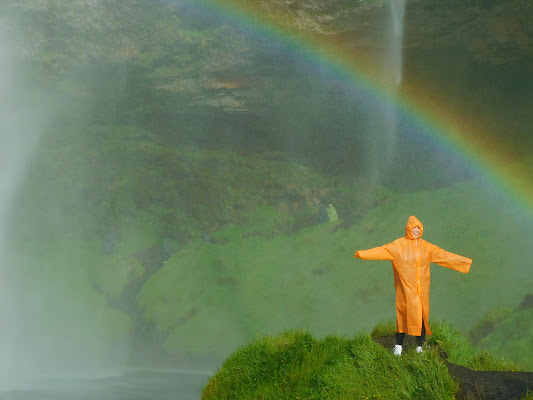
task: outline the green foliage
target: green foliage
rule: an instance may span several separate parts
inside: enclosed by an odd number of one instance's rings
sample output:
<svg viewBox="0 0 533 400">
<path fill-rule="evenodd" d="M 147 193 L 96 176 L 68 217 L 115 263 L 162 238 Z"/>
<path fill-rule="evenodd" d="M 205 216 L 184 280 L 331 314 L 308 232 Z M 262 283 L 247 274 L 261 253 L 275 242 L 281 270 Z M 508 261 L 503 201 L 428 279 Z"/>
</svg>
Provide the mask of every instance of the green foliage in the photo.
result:
<svg viewBox="0 0 533 400">
<path fill-rule="evenodd" d="M 57 222 L 51 217 L 61 210 L 61 228 L 91 236 L 98 234 L 102 236 L 111 229 L 127 231 L 132 222 L 158 237 L 168 237 L 184 242 L 205 232 L 219 231 L 220 240 L 228 240 L 236 229 L 242 229 L 241 236 L 259 235 L 268 237 L 279 232 L 290 232 L 313 223 L 307 220 L 316 210 L 321 191 L 325 191 L 327 180 L 315 172 L 296 163 L 270 159 L 259 155 L 244 156 L 228 152 L 216 152 L 191 148 L 170 147 L 148 131 L 131 126 L 93 126 L 88 134 L 79 128 L 70 127 L 66 130 L 50 133 L 31 169 L 29 178 L 19 194 L 21 209 L 33 210 L 33 214 L 23 213 L 20 217 L 31 221 L 34 229 L 27 234 L 35 235 Z"/>
<path fill-rule="evenodd" d="M 432 316 L 449 318 L 465 331 L 479 314 L 479 303 L 489 308 L 495 302 L 492 296 L 486 294 L 486 287 L 498 276 L 508 279 L 511 272 L 521 277 L 521 269 L 501 271 L 497 253 L 508 251 L 510 258 L 517 242 L 511 241 L 509 250 L 505 250 L 506 242 L 498 237 L 498 247 L 491 248 L 486 242 L 473 238 L 483 230 L 496 235 L 502 231 L 492 226 L 504 223 L 496 213 L 491 211 L 493 219 L 487 221 L 471 209 L 472 217 L 461 210 L 462 198 L 459 194 L 477 190 L 475 185 L 460 184 L 455 188 L 391 197 L 390 201 L 375 208 L 348 229 L 329 224 L 312 225 L 291 234 L 283 234 L 277 226 L 286 216 L 273 207 L 259 207 L 243 225 L 231 225 L 213 234 L 214 243 L 209 244 L 196 240 L 184 246 L 178 257 L 172 258 L 159 273 L 155 274 L 140 292 L 139 305 L 148 320 L 168 335 L 166 345 L 170 352 L 179 352 L 181 348 L 203 352 L 208 350 L 224 355 L 255 333 L 263 335 L 285 329 L 308 329 L 315 335 L 341 334 L 348 335 L 394 316 L 394 294 L 392 273 L 388 262 L 364 262 L 352 259 L 355 249 L 372 247 L 393 240 L 402 234 L 408 211 L 417 215 L 425 224 L 424 238 L 449 250 L 470 256 L 475 260 L 470 274 L 464 275 L 436 266 L 432 266 Z M 476 361 L 471 345 L 465 342 L 465 348 L 456 360 L 475 367 L 484 360 Z M 394 323 L 375 328 L 373 336 L 395 332 Z M 490 212 L 490 203 L 478 203 L 479 213 Z M 436 216 L 449 215 L 446 222 Z"/>
<path fill-rule="evenodd" d="M 390 263 L 353 261 L 353 251 L 389 242 L 402 235 L 407 216 L 414 212 L 425 224 L 424 238 L 448 250 L 472 257 L 475 262 L 468 276 L 432 266 L 432 315 L 450 319 L 465 331 L 477 319 L 480 304 L 488 310 L 499 303 L 486 289 L 492 285 L 524 283 L 524 289 L 510 291 L 509 303 L 514 306 L 527 286 L 527 274 L 519 268 L 501 270 L 502 254 L 509 265 L 520 265 L 522 257 L 514 248 L 527 245 L 523 227 L 504 211 L 496 211 L 490 199 L 483 195 L 475 208 L 464 207 L 466 197 L 479 196 L 480 186 L 470 181 L 446 189 L 403 194 L 375 189 L 385 201 L 379 204 L 360 202 L 365 209 L 353 225 L 317 224 L 317 200 L 343 191 L 343 197 L 333 203 L 342 218 L 350 207 L 347 199 L 371 199 L 373 192 L 365 185 L 348 186 L 341 180 L 334 183 L 319 174 L 296 163 L 259 155 L 245 156 L 227 152 L 167 147 L 148 131 L 126 126 L 95 126 L 91 136 L 77 135 L 76 131 L 58 132 L 43 148 L 12 217 L 17 224 L 11 240 L 23 242 L 29 238 L 55 237 L 59 244 L 82 231 L 84 240 L 92 243 L 85 265 L 91 282 L 108 294 L 118 295 L 126 284 L 142 273 L 139 267 L 122 271 L 120 265 L 130 263 L 135 253 L 169 237 L 182 248 L 141 290 L 137 305 L 148 323 L 163 335 L 167 351 L 226 354 L 255 332 L 265 334 L 283 329 L 309 329 L 314 335 L 341 334 L 346 335 L 392 317 L 394 308 L 394 295 Z M 101 257 L 101 241 L 114 226 L 117 234 L 116 255 Z M 210 233 L 215 243 L 209 244 L 199 239 L 203 230 Z M 516 228 L 503 234 L 500 227 L 510 223 Z"/>
<path fill-rule="evenodd" d="M 407 352 L 402 358 L 396 357 L 379 345 L 373 342 L 368 335 L 362 334 L 351 339 L 328 336 L 321 340 L 314 339 L 309 332 L 301 331 L 286 331 L 277 336 L 257 337 L 253 342 L 233 353 L 224 363 L 205 388 L 202 396 L 202 400 L 215 399 L 253 398 L 262 399 L 303 399 L 318 398 L 339 399 L 402 399 L 406 398 L 421 399 L 451 399 L 458 388 L 448 373 L 445 365 L 434 351 L 429 351 L 421 355 Z"/>
<path fill-rule="evenodd" d="M 346 280 L 343 271 L 336 266 L 336 261 L 324 256 L 320 243 L 337 249 L 339 262 L 351 252 L 345 243 L 334 243 L 333 225 L 326 224 L 309 228 L 294 236 L 277 235 L 270 239 L 254 236 L 221 244 L 208 244 L 198 241 L 189 244 L 182 249 L 178 257 L 172 258 L 159 273 L 153 276 L 143 289 L 139 298 L 141 309 L 145 310 L 147 318 L 165 329 L 172 329 L 169 340 L 173 343 L 188 347 L 200 348 L 211 344 L 212 329 L 192 329 L 207 326 L 217 325 L 216 335 L 233 337 L 232 341 L 220 346 L 218 351 L 223 353 L 235 346 L 247 335 L 283 327 L 312 326 L 326 332 L 333 326 L 348 331 L 353 327 L 353 323 L 344 313 L 343 296 L 332 296 L 321 287 L 323 276 L 330 276 L 330 288 L 343 282 L 345 294 L 352 291 L 350 282 Z M 200 310 L 185 324 L 179 324 L 180 319 L 194 308 Z M 174 314 L 160 313 L 162 309 L 175 310 Z M 161 320 L 167 314 L 171 320 Z M 330 308 L 329 316 L 325 311 Z M 236 323 L 224 323 L 229 320 Z"/>
</svg>

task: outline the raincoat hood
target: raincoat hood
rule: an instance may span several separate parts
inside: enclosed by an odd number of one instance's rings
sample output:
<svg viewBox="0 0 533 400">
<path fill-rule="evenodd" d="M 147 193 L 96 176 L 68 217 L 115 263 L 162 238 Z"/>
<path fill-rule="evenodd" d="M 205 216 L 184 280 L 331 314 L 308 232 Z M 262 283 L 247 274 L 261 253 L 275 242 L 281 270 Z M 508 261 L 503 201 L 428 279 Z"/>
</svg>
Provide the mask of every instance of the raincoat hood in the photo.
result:
<svg viewBox="0 0 533 400">
<path fill-rule="evenodd" d="M 413 215 L 411 216 L 410 216 L 407 222 L 405 229 L 406 234 L 405 236 L 407 239 L 414 240 L 415 238 L 412 233 L 412 229 L 417 226 L 420 228 L 421 232 L 419 238 L 422 237 L 423 233 L 423 226 L 421 222 Z"/>
</svg>

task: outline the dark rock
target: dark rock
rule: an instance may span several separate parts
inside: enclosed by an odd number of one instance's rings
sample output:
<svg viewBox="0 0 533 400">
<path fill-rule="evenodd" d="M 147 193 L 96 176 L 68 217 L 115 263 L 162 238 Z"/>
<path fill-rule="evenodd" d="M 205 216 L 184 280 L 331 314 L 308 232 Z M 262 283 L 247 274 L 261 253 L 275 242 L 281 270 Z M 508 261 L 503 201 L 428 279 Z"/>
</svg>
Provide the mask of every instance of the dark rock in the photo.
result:
<svg viewBox="0 0 533 400">
<path fill-rule="evenodd" d="M 459 380 L 459 392 L 456 398 L 466 400 L 508 400 L 521 399 L 526 395 L 528 391 L 533 389 L 533 372 L 497 371 L 476 371 L 448 362 L 447 363 L 448 370 L 451 376 Z"/>
<path fill-rule="evenodd" d="M 497 371 L 476 371 L 447 361 L 447 354 L 439 348 L 439 353 L 441 357 L 445 359 L 450 375 L 459 381 L 459 392 L 455 398 L 459 400 L 514 400 L 522 399 L 528 392 L 533 390 L 533 372 Z M 375 337 L 373 340 L 392 352 L 395 342 L 395 336 L 387 336 L 383 337 Z M 413 351 L 416 344 L 415 338 L 407 335 L 403 343 L 404 351 Z"/>
<path fill-rule="evenodd" d="M 318 216 L 318 223 L 320 224 L 325 223 L 329 221 L 329 216 L 326 207 L 321 203 L 320 205 L 319 203 Z"/>
<path fill-rule="evenodd" d="M 516 308 L 516 311 L 520 311 L 528 309 L 533 308 L 533 294 L 527 294 L 524 298 L 520 305 Z"/>
</svg>

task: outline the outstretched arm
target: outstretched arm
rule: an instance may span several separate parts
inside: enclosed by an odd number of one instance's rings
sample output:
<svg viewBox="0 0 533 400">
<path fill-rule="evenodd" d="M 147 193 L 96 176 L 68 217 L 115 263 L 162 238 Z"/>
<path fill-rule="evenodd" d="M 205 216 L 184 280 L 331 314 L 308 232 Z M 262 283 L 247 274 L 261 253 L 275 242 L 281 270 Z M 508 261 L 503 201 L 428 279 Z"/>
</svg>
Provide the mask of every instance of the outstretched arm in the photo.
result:
<svg viewBox="0 0 533 400">
<path fill-rule="evenodd" d="M 390 251 L 389 245 L 382 246 L 366 250 L 360 250 L 355 252 L 355 258 L 360 258 L 364 260 L 392 260 L 393 257 Z"/>
<path fill-rule="evenodd" d="M 472 261 L 470 258 L 465 257 L 452 253 L 446 251 L 436 246 L 434 247 L 431 262 L 435 263 L 444 267 L 452 269 L 463 273 L 467 273 L 469 272 Z"/>
</svg>

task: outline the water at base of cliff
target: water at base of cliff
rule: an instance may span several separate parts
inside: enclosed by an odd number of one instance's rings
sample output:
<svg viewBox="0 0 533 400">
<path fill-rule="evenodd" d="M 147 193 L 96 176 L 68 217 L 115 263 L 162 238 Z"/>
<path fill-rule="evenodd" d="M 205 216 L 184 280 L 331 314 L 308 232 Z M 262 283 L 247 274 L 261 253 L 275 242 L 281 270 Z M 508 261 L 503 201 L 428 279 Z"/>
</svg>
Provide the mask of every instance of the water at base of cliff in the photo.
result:
<svg viewBox="0 0 533 400">
<path fill-rule="evenodd" d="M 210 376 L 209 372 L 157 369 L 129 369 L 119 373 L 88 377 L 62 377 L 44 376 L 36 377 L 29 382 L 0 384 L 0 400 L 141 400 L 167 400 L 171 399 L 184 400 L 200 400 L 202 388 L 207 384 Z"/>
</svg>

